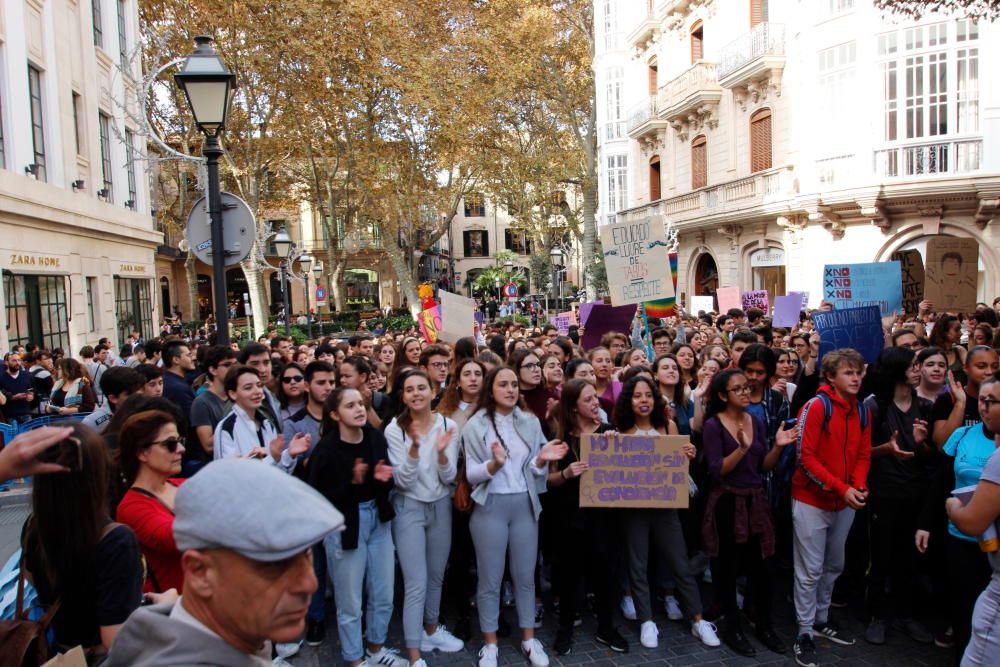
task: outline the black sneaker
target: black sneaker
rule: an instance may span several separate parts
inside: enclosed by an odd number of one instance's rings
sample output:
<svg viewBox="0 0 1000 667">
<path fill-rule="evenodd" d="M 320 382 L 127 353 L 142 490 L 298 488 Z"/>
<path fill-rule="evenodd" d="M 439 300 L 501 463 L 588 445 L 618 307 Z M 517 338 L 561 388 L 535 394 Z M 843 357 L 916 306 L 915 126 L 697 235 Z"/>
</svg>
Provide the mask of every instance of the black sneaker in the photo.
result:
<svg viewBox="0 0 1000 667">
<path fill-rule="evenodd" d="M 849 646 L 855 645 L 856 639 L 844 635 L 836 625 L 828 621 L 827 623 L 821 624 L 815 624 L 813 627 L 814 632 L 832 642 L 840 645 Z"/>
<path fill-rule="evenodd" d="M 553 649 L 556 654 L 560 656 L 565 656 L 570 654 L 573 646 L 572 632 L 560 629 L 557 634 Z"/>
<path fill-rule="evenodd" d="M 724 644 L 737 654 L 747 657 L 754 657 L 756 654 L 756 650 L 749 641 L 740 627 L 728 627 L 721 634 L 721 638 Z"/>
<path fill-rule="evenodd" d="M 308 646 L 321 646 L 325 640 L 325 622 L 322 620 L 310 620 L 307 624 L 306 638 L 305 641 Z"/>
<path fill-rule="evenodd" d="M 468 616 L 464 616 L 458 620 L 454 628 L 450 629 L 453 635 L 464 641 L 468 641 L 472 636 L 470 620 Z"/>
<path fill-rule="evenodd" d="M 598 629 L 595 635 L 595 641 L 606 646 L 615 652 L 622 653 L 629 653 L 629 648 L 628 643 L 615 627 Z"/>
<path fill-rule="evenodd" d="M 777 654 L 785 654 L 787 650 L 786 645 L 779 635 L 769 628 L 761 627 L 757 627 L 755 635 L 758 640 L 769 650 Z"/>
<path fill-rule="evenodd" d="M 811 636 L 807 634 L 802 634 L 796 640 L 793 646 L 793 650 L 796 663 L 802 667 L 818 667 L 815 645 Z"/>
</svg>

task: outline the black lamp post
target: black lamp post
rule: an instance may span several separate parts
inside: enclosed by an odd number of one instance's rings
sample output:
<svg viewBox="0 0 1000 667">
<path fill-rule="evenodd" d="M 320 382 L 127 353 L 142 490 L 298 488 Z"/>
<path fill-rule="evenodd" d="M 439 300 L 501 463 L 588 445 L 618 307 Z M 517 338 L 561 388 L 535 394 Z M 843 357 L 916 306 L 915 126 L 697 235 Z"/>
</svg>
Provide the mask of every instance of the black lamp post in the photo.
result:
<svg viewBox="0 0 1000 667">
<path fill-rule="evenodd" d="M 498 300 L 502 303 L 501 281 L 499 277 L 495 278 L 494 283 L 498 293 Z"/>
<path fill-rule="evenodd" d="M 307 253 L 300 256 L 299 260 L 303 278 L 305 303 L 305 311 L 307 319 L 307 337 L 312 340 L 312 319 L 310 311 L 309 280 L 309 274 L 313 265 L 314 259 L 310 254 Z"/>
<path fill-rule="evenodd" d="M 207 197 L 211 226 L 212 257 L 214 304 L 218 344 L 229 344 L 228 310 L 221 194 L 218 161 L 223 152 L 220 146 L 219 137 L 224 130 L 233 91 L 236 87 L 236 77 L 226 67 L 212 45 L 212 37 L 198 35 L 195 39 L 196 48 L 187 58 L 181 72 L 175 75 L 175 82 L 184 91 L 196 125 L 206 138 L 201 152 L 207 161 L 208 190 Z"/>
<path fill-rule="evenodd" d="M 279 268 L 284 314 L 284 323 L 286 336 L 290 335 L 290 312 L 289 299 L 287 287 L 287 279 L 288 259 L 293 243 L 285 228 L 281 228 L 277 233 L 272 242 L 276 248 L 277 254 L 280 260 Z"/>
<path fill-rule="evenodd" d="M 563 262 L 563 252 L 562 247 L 558 245 L 554 245 L 550 251 L 550 261 L 553 271 L 553 279 L 549 284 L 549 290 L 551 293 L 553 284 L 559 285 L 559 289 L 556 297 L 558 304 L 557 308 L 562 309 L 561 298 L 561 284 L 559 271 L 561 270 Z"/>
<path fill-rule="evenodd" d="M 317 259 L 312 266 L 312 271 L 314 274 L 316 286 L 319 287 L 321 278 L 324 272 L 324 268 L 322 260 Z M 321 314 L 321 306 L 317 300 L 316 311 L 316 318 L 318 322 L 319 330 L 319 336 L 322 337 L 323 333 L 323 326 Z"/>
</svg>

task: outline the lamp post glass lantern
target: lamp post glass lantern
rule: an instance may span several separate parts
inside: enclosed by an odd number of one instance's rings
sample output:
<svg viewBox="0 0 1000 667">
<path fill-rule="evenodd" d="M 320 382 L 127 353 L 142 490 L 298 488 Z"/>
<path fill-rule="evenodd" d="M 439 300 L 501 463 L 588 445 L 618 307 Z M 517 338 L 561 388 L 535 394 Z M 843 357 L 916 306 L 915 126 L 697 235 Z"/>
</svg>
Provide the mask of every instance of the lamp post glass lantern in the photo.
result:
<svg viewBox="0 0 1000 667">
<path fill-rule="evenodd" d="M 183 91 L 190 107 L 195 124 L 205 137 L 202 153 L 206 160 L 208 183 L 207 202 L 211 228 L 213 285 L 213 297 L 218 344 L 229 344 L 228 310 L 220 179 L 218 169 L 218 161 L 223 153 L 218 139 L 224 130 L 233 92 L 236 87 L 236 77 L 226 67 L 213 47 L 213 39 L 207 36 L 197 36 L 195 40 L 196 48 L 186 59 L 180 73 L 175 75 L 175 82 Z"/>
<path fill-rule="evenodd" d="M 560 271 L 562 269 L 564 256 L 562 247 L 558 245 L 554 245 L 550 250 L 550 262 L 552 269 L 552 281 L 549 282 L 548 288 L 548 292 L 551 293 L 554 284 L 559 285 L 559 291 L 558 295 L 554 295 L 557 300 L 557 308 L 561 309 L 563 307 L 561 301 L 561 294 Z"/>
<path fill-rule="evenodd" d="M 279 267 L 280 279 L 282 293 L 284 326 L 286 336 L 290 335 L 290 312 L 287 284 L 288 258 L 293 244 L 286 230 L 283 228 L 274 236 L 273 243 L 280 259 Z"/>
<path fill-rule="evenodd" d="M 302 273 L 303 281 L 304 296 L 305 312 L 307 320 L 307 334 L 309 339 L 312 339 L 312 318 L 310 312 L 309 276 L 314 260 L 310 254 L 305 253 L 299 257 L 299 261 Z"/>
<path fill-rule="evenodd" d="M 322 260 L 316 260 L 312 266 L 312 271 L 314 274 L 315 281 L 317 288 L 320 286 L 320 280 L 324 273 L 324 266 Z M 323 326 L 321 314 L 321 306 L 318 300 L 317 302 L 315 315 L 319 328 L 319 336 L 322 337 L 323 333 Z"/>
</svg>

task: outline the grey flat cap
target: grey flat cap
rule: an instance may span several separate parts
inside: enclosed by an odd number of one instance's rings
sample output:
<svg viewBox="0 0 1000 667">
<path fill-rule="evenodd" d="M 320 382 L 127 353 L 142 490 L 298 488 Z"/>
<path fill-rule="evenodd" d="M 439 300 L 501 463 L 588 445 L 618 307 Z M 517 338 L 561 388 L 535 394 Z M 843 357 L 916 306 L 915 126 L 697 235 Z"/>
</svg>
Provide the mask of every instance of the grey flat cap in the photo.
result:
<svg viewBox="0 0 1000 667">
<path fill-rule="evenodd" d="M 343 516 L 320 494 L 306 484 L 262 461 L 230 458 L 212 462 L 178 488 L 175 503 L 174 537 L 179 550 L 225 548 L 257 561 L 274 562 L 294 556 L 332 533 L 344 529 Z"/>
</svg>

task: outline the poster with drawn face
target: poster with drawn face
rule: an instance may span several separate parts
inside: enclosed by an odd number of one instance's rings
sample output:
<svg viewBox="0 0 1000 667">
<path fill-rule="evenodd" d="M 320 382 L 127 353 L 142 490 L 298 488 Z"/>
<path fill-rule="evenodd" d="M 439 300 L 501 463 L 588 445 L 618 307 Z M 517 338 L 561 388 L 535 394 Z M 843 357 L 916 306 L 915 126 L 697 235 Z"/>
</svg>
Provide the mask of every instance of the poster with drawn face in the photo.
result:
<svg viewBox="0 0 1000 667">
<path fill-rule="evenodd" d="M 937 312 L 969 313 L 974 311 L 976 306 L 978 265 L 978 242 L 974 239 L 943 236 L 936 236 L 928 240 L 926 249 L 924 298 L 932 303 Z"/>
</svg>

